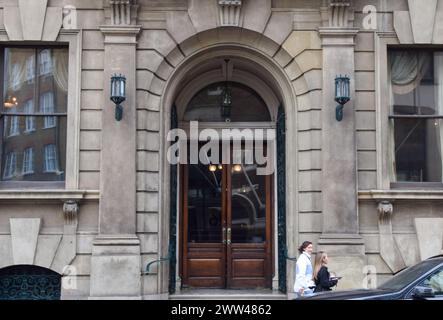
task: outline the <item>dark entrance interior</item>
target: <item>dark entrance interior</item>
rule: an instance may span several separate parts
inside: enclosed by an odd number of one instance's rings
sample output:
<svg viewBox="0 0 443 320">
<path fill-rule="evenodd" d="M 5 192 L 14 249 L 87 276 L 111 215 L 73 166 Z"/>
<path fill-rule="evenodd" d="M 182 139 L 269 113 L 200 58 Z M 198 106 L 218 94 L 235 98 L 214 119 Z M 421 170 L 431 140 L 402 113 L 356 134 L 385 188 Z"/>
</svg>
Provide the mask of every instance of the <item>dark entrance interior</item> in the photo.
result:
<svg viewBox="0 0 443 320">
<path fill-rule="evenodd" d="M 182 166 L 182 252 L 182 278 L 184 287 L 227 288 L 271 288 L 273 271 L 272 266 L 272 199 L 271 195 L 272 185 L 272 175 L 258 175 L 256 163 L 247 164 L 243 163 L 233 164 L 191 164 Z"/>
</svg>

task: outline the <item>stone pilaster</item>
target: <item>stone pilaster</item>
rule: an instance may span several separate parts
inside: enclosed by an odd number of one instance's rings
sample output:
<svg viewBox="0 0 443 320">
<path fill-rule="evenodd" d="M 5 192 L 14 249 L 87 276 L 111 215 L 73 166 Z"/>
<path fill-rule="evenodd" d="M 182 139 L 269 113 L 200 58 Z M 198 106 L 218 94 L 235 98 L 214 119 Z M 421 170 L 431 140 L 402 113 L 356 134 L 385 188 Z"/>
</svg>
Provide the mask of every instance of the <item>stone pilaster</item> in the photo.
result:
<svg viewBox="0 0 443 320">
<path fill-rule="evenodd" d="M 136 61 L 136 49 L 137 37 L 141 29 L 140 26 L 130 25 L 131 10 L 135 8 L 134 1 L 110 1 L 113 17 L 111 25 L 100 27 L 104 37 L 105 49 L 104 60 L 104 80 L 102 126 L 102 141 L 100 187 L 99 226 L 99 235 L 93 243 L 91 266 L 91 282 L 90 299 L 141 299 L 141 291 L 140 241 L 136 235 Z M 123 117 L 121 121 L 115 121 L 115 105 L 110 100 L 110 77 L 115 73 L 124 75 L 126 79 L 126 100 L 123 104 Z"/>
<path fill-rule="evenodd" d="M 325 251 L 331 256 L 330 269 L 343 278 L 338 288 L 360 287 L 362 283 L 365 251 L 363 239 L 359 236 L 357 185 L 356 150 L 354 103 L 355 95 L 354 40 L 358 30 L 351 27 L 352 9 L 350 1 L 330 1 L 329 6 L 326 10 L 324 25 L 319 31 L 322 40 L 323 60 L 323 96 L 322 129 L 323 179 L 322 197 L 323 201 L 323 232 L 318 242 L 318 251 Z M 335 80 L 336 75 L 347 75 L 351 78 L 350 87 L 351 101 L 344 106 L 344 116 L 342 121 L 338 122 L 335 117 L 335 109 L 338 104 L 334 101 L 335 93 Z"/>
</svg>

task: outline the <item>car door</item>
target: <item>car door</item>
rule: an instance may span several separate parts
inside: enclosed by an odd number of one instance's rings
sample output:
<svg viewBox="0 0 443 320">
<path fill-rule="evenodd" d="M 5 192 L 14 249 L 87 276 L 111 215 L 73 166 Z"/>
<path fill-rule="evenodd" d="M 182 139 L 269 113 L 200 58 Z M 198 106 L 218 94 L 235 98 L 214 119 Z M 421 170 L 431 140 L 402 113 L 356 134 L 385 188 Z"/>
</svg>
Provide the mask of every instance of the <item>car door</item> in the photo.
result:
<svg viewBox="0 0 443 320">
<path fill-rule="evenodd" d="M 419 282 L 417 286 L 414 286 L 414 288 L 418 286 L 431 288 L 435 296 L 431 298 L 426 298 L 426 300 L 443 300 L 443 265 L 433 272 L 423 280 Z M 412 295 L 414 290 L 413 289 L 407 294 L 407 299 L 412 299 Z"/>
</svg>

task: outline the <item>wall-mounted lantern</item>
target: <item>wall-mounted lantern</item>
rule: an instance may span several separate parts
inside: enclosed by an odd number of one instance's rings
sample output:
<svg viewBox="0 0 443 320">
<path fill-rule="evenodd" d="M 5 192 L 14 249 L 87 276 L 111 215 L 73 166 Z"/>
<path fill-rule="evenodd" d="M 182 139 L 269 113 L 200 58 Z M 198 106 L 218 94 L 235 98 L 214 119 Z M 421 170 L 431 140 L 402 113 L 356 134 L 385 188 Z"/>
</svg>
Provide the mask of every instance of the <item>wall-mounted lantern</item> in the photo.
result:
<svg viewBox="0 0 443 320">
<path fill-rule="evenodd" d="M 111 78 L 111 95 L 110 99 L 114 102 L 116 106 L 115 113 L 115 118 L 118 122 L 122 119 L 123 115 L 123 108 L 121 105 L 126 99 L 126 79 L 123 75 L 119 74 L 121 75 L 114 74 Z"/>
<path fill-rule="evenodd" d="M 347 75 L 343 76 L 340 75 L 335 78 L 335 101 L 340 104 L 336 107 L 336 120 L 340 122 L 343 118 L 343 108 L 346 103 L 350 100 L 350 79 Z"/>
<path fill-rule="evenodd" d="M 229 59 L 225 59 L 226 67 L 226 77 L 225 86 L 222 93 L 221 102 L 221 115 L 223 119 L 227 122 L 231 121 L 230 120 L 231 115 L 232 99 L 232 95 L 228 85 L 228 69 Z"/>
</svg>

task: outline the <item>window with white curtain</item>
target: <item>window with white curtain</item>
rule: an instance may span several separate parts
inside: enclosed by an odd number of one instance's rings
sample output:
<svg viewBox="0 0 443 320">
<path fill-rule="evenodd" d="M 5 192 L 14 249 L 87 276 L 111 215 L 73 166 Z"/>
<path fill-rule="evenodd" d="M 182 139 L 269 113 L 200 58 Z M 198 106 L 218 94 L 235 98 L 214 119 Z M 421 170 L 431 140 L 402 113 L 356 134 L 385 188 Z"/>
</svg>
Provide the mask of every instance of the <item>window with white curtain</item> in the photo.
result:
<svg viewBox="0 0 443 320">
<path fill-rule="evenodd" d="M 49 49 L 45 49 L 41 51 L 40 50 L 39 59 L 39 74 L 42 75 L 46 75 L 52 73 L 52 63 L 51 50 Z"/>
<path fill-rule="evenodd" d="M 403 182 L 416 183 L 443 183 L 442 157 L 443 133 L 443 51 L 427 50 L 401 50 L 393 49 L 389 51 L 390 95 L 391 108 L 390 112 L 391 132 L 390 138 L 391 150 L 390 159 L 391 181 L 399 183 Z"/>
<path fill-rule="evenodd" d="M 26 148 L 23 153 L 23 170 L 22 168 L 23 175 L 32 174 L 34 173 L 34 155 L 33 148 Z"/>
<path fill-rule="evenodd" d="M 19 117 L 17 116 L 11 116 L 11 120 L 9 130 L 9 136 L 14 136 L 19 135 L 20 131 L 19 130 Z"/>
<path fill-rule="evenodd" d="M 49 144 L 44 147 L 44 172 L 56 172 L 58 171 L 57 158 L 56 148 L 55 144 Z"/>
<path fill-rule="evenodd" d="M 52 92 L 47 92 L 43 94 L 42 94 L 40 98 L 40 109 L 41 113 L 46 114 L 54 113 L 55 112 L 54 101 L 54 96 Z M 44 119 L 44 128 L 52 128 L 56 126 L 56 117 L 54 116 L 45 116 Z"/>
<path fill-rule="evenodd" d="M 7 116 L 3 116 L 3 136 L 4 138 L 8 136 L 8 131 L 9 117 Z"/>
<path fill-rule="evenodd" d="M 16 168 L 16 154 L 15 152 L 11 152 L 7 154 L 5 158 L 5 163 L 3 169 L 3 179 L 6 180 L 13 178 L 15 176 Z"/>
<path fill-rule="evenodd" d="M 30 82 L 31 82 L 34 80 L 35 76 L 35 57 L 33 56 L 29 56 L 26 61 L 26 80 Z"/>
<path fill-rule="evenodd" d="M 3 129 L 0 139 L 0 188 L 50 188 L 54 186 L 61 187 L 65 181 L 67 130 L 67 117 L 69 56 L 67 47 L 58 46 L 50 47 L 34 47 L 28 46 L 0 47 L 0 55 L 3 59 L 2 89 L 3 101 L 0 105 L 0 125 Z"/>
<path fill-rule="evenodd" d="M 25 119 L 25 133 L 27 133 L 32 132 L 36 130 L 35 123 L 35 116 L 26 116 Z M 25 102 L 24 108 L 24 112 L 28 114 L 30 114 L 34 113 L 34 105 L 33 100 L 29 100 Z"/>
<path fill-rule="evenodd" d="M 17 63 L 15 64 L 13 64 L 11 68 L 12 70 L 11 74 L 11 78 L 9 79 L 10 83 L 10 87 L 11 86 L 13 90 L 18 90 L 20 87 L 23 81 L 22 76 L 23 72 L 23 68 Z"/>
</svg>

